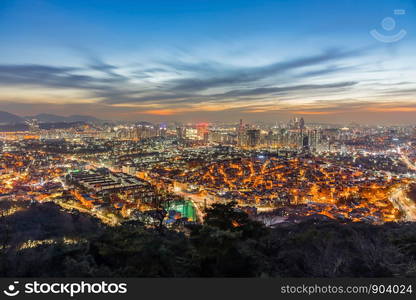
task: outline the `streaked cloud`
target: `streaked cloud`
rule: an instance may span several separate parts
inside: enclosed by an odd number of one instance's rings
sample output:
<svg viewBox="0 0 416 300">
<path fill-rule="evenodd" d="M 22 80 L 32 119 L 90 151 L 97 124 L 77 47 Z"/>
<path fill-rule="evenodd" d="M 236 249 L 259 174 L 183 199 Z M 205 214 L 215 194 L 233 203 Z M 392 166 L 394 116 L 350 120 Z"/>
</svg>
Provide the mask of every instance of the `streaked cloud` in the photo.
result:
<svg viewBox="0 0 416 300">
<path fill-rule="evenodd" d="M 210 120 L 255 119 L 272 121 L 290 115 L 307 115 L 309 120 L 336 121 L 351 120 L 401 122 L 410 119 L 416 105 L 415 35 L 410 34 L 416 19 L 411 1 L 400 0 L 399 5 L 408 12 L 397 20 L 397 25 L 406 29 L 410 33 L 401 42 L 389 46 L 372 38 L 368 31 L 380 27 L 380 11 L 375 3 L 363 1 L 351 6 L 350 0 L 328 1 L 319 6 L 304 0 L 282 1 L 248 1 L 244 2 L 188 1 L 182 6 L 156 1 L 124 4 L 119 1 L 105 1 L 91 0 L 91 5 L 84 5 L 77 1 L 69 1 L 51 5 L 49 0 L 43 0 L 35 5 L 29 5 L 22 1 L 0 6 L 2 21 L 0 28 L 2 55 L 0 59 L 0 109 L 19 114 L 27 114 L 31 111 L 70 114 L 90 114 L 109 119 L 183 120 L 200 119 Z M 398 6 L 397 1 L 382 3 L 387 14 Z"/>
</svg>

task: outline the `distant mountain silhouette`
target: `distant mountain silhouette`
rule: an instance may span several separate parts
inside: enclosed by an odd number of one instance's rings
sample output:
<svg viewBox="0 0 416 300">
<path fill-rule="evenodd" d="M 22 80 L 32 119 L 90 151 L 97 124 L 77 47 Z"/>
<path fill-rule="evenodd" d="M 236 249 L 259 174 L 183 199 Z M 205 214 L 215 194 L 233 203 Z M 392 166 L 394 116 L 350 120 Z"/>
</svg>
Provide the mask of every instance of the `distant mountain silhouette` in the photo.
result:
<svg viewBox="0 0 416 300">
<path fill-rule="evenodd" d="M 8 112 L 2 111 L 0 111 L 0 124 L 10 124 L 21 123 L 25 120 L 24 119 L 16 115 L 12 114 Z"/>
<path fill-rule="evenodd" d="M 60 116 L 52 114 L 40 114 L 33 116 L 28 116 L 24 118 L 29 119 L 37 119 L 39 122 L 44 123 L 52 123 L 61 122 L 65 122 L 65 117 Z"/>
<path fill-rule="evenodd" d="M 85 115 L 72 115 L 68 117 L 66 117 L 68 123 L 69 122 L 99 122 L 103 121 L 99 119 L 91 116 Z"/>
<path fill-rule="evenodd" d="M 5 125 L 24 123 L 27 120 L 37 119 L 39 123 L 69 123 L 78 122 L 95 123 L 104 122 L 97 118 L 91 116 L 85 115 L 72 115 L 67 117 L 53 114 L 42 113 L 37 115 L 21 117 L 17 115 L 4 111 L 0 111 L 0 124 Z"/>
<path fill-rule="evenodd" d="M 37 115 L 24 117 L 27 119 L 36 119 L 41 123 L 59 123 L 63 122 L 67 123 L 76 122 L 91 122 L 93 123 L 100 122 L 102 121 L 94 117 L 85 115 L 72 115 L 67 117 L 51 114 L 39 114 Z"/>
<path fill-rule="evenodd" d="M 136 122 L 135 125 L 140 126 L 155 126 L 154 124 L 146 121 L 138 121 L 140 122 Z"/>
</svg>

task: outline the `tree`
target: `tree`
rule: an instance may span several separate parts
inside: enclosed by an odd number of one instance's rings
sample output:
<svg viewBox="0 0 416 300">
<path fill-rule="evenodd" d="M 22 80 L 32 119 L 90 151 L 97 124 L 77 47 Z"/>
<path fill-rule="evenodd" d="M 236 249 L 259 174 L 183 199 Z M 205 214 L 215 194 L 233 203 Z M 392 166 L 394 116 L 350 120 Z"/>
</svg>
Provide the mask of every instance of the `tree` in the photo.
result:
<svg viewBox="0 0 416 300">
<path fill-rule="evenodd" d="M 250 237 L 258 237 L 262 236 L 267 233 L 266 227 L 261 223 L 250 219 L 247 213 L 237 208 L 237 203 L 233 201 L 226 204 L 215 204 L 210 208 L 205 211 L 206 213 L 204 220 L 204 223 L 209 226 L 213 226 L 218 228 L 222 230 L 241 231 L 243 233 L 243 237 L 247 238 Z"/>
</svg>

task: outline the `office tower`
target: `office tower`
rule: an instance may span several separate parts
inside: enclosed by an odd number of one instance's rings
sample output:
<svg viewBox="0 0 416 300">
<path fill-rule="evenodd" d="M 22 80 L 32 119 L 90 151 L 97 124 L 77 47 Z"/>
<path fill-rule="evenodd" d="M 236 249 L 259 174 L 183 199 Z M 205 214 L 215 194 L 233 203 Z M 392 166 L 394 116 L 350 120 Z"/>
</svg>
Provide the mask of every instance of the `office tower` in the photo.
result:
<svg viewBox="0 0 416 300">
<path fill-rule="evenodd" d="M 305 129 L 305 122 L 303 118 L 304 117 L 302 117 L 299 122 L 299 128 L 301 131 Z"/>
<path fill-rule="evenodd" d="M 181 127 L 177 127 L 176 130 L 176 132 L 178 139 L 183 139 L 184 137 L 184 129 Z"/>
<path fill-rule="evenodd" d="M 247 146 L 251 147 L 255 147 L 259 145 L 260 139 L 260 130 L 256 129 L 251 129 L 246 131 L 247 137 Z"/>
</svg>

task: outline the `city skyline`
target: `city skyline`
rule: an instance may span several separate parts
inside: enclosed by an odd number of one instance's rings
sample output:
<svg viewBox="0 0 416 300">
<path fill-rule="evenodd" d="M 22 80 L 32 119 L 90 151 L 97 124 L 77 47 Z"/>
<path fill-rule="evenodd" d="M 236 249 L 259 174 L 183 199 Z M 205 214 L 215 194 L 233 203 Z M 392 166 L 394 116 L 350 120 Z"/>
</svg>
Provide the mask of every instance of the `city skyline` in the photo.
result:
<svg viewBox="0 0 416 300">
<path fill-rule="evenodd" d="M 416 55 L 416 0 L 180 0 L 0 0 L 0 274 L 5 284 L 0 290 L 5 296 L 54 294 L 58 297 L 143 295 L 143 286 L 134 279 L 182 278 L 267 278 L 273 295 L 341 295 L 412 294 L 414 285 L 408 280 L 416 277 Z M 151 298 L 200 297 L 202 287 L 194 294 L 188 287 L 151 288 Z M 237 298 L 237 290 L 248 296 L 262 295 L 266 287 L 225 283 Z M 318 284 L 302 283 L 300 278 L 319 278 Z M 213 289 L 219 295 L 224 295 L 220 287 Z M 360 279 L 349 283 L 348 278 Z"/>
<path fill-rule="evenodd" d="M 338 1 L 334 3 L 327 1 L 231 1 L 224 3 L 217 1 L 184 1 L 180 4 L 157 0 L 154 4 L 126 1 L 122 7 L 115 1 L 67 1 L 5 1 L 0 4 L 0 33 L 3 39 L 0 63 L 0 110 L 23 116 L 47 113 L 63 115 L 86 114 L 106 120 L 188 121 L 237 121 L 241 118 L 249 122 L 287 120 L 294 116 L 305 117 L 311 122 L 377 124 L 413 124 L 416 105 L 414 94 L 416 90 L 413 48 L 416 42 L 412 29 L 416 27 L 415 1 Z M 375 39 L 369 31 L 376 30 L 386 36 L 397 34 L 403 28 L 407 35 L 395 43 L 388 43 Z M 389 17 L 396 21 L 389 28 L 379 22 Z M 394 14 L 399 9 L 402 14 Z"/>
</svg>

